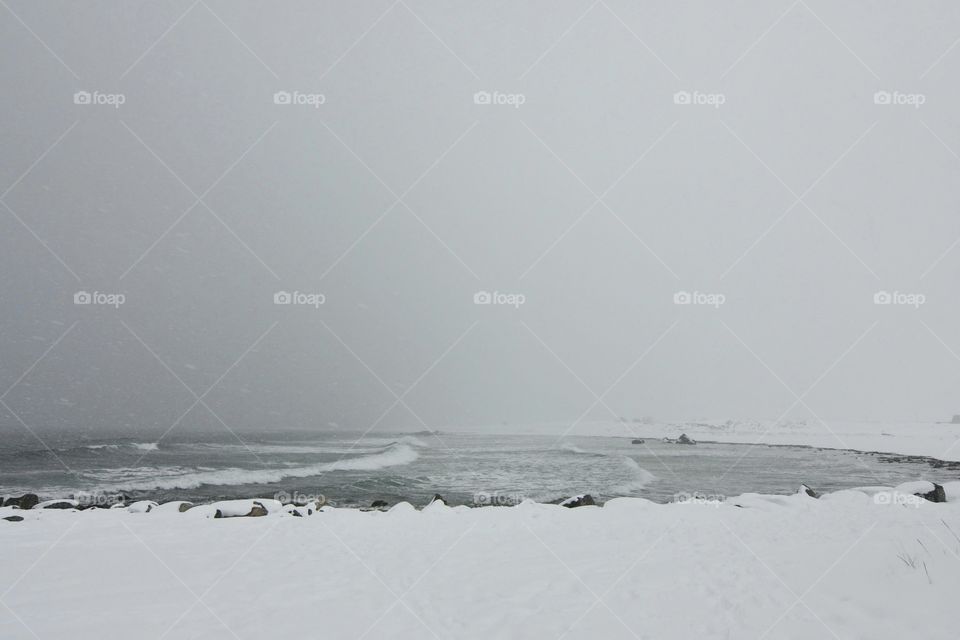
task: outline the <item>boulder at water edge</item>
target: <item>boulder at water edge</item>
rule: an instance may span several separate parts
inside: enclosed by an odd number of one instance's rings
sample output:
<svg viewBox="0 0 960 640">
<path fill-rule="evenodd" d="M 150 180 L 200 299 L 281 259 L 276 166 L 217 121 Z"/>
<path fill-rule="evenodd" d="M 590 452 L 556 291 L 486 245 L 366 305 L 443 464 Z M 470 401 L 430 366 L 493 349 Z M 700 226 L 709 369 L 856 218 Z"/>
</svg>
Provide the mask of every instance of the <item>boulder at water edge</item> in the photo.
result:
<svg viewBox="0 0 960 640">
<path fill-rule="evenodd" d="M 566 499 L 560 502 L 559 505 L 569 508 L 574 508 L 584 506 L 594 506 L 595 502 L 591 495 L 587 494 L 575 496 Z"/>
<path fill-rule="evenodd" d="M 23 509 L 30 509 L 39 503 L 39 497 L 35 494 L 29 493 L 19 497 L 12 497 L 8 498 L 4 501 L 3 506 L 14 506 Z"/>
<path fill-rule="evenodd" d="M 820 494 L 811 488 L 804 484 L 803 483 L 797 493 L 804 493 L 812 498 L 819 498 Z"/>
</svg>

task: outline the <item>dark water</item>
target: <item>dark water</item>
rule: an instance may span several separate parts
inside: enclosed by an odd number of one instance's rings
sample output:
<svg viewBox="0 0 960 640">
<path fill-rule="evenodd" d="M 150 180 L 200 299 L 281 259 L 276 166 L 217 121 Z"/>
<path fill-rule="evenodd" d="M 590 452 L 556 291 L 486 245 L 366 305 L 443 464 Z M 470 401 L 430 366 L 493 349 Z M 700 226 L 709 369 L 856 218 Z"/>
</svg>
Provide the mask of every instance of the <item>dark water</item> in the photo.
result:
<svg viewBox="0 0 960 640">
<path fill-rule="evenodd" d="M 512 504 L 524 498 L 546 501 L 588 492 L 601 500 L 619 496 L 638 496 L 661 502 L 671 501 L 680 492 L 731 496 L 746 492 L 793 494 L 802 482 L 823 492 L 866 485 L 893 485 L 916 479 L 942 481 L 960 479 L 960 471 L 934 467 L 922 460 L 887 462 L 879 455 L 798 447 L 779 447 L 705 443 L 684 446 L 651 439 L 634 446 L 628 438 L 478 435 L 474 434 L 376 434 L 357 442 L 358 433 L 301 433 L 255 437 L 244 435 L 245 445 L 229 435 L 174 437 L 155 443 L 119 438 L 97 440 L 60 438 L 48 441 L 53 453 L 34 442 L 0 444 L 0 495 L 11 495 L 31 491 L 46 497 L 78 496 L 89 501 L 107 500 L 119 493 L 132 498 L 203 501 L 236 497 L 309 496 L 321 494 L 336 505 L 366 505 L 377 499 L 425 504 L 437 492 L 453 504 Z"/>
</svg>

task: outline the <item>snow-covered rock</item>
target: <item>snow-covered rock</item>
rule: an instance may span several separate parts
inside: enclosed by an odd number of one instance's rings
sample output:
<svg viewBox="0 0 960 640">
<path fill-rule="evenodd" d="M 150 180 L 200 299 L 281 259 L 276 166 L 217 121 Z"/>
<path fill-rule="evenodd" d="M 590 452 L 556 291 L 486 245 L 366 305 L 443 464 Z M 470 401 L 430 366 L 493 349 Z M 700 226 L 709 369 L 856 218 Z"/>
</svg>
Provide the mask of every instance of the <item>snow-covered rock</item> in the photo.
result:
<svg viewBox="0 0 960 640">
<path fill-rule="evenodd" d="M 275 500 L 258 499 L 256 500 L 246 500 L 242 499 L 217 502 L 212 505 L 214 509 L 214 518 L 247 517 L 259 517 L 266 516 L 271 511 L 279 511 L 283 509 L 283 505 Z"/>
<path fill-rule="evenodd" d="M 183 501 L 172 501 L 160 504 L 154 507 L 151 511 L 155 513 L 181 513 L 188 510 L 194 506 L 193 502 Z"/>
<path fill-rule="evenodd" d="M 566 499 L 559 502 L 559 506 L 570 508 L 574 508 L 584 506 L 594 506 L 595 502 L 591 495 L 587 494 L 581 494 Z"/>
<path fill-rule="evenodd" d="M 130 504 L 127 509 L 130 513 L 148 513 L 158 507 L 158 503 L 148 500 L 142 500 Z"/>
<path fill-rule="evenodd" d="M 916 481 L 900 484 L 894 490 L 899 493 L 915 495 L 931 502 L 946 502 L 946 495 L 943 486 L 929 481 Z"/>
</svg>

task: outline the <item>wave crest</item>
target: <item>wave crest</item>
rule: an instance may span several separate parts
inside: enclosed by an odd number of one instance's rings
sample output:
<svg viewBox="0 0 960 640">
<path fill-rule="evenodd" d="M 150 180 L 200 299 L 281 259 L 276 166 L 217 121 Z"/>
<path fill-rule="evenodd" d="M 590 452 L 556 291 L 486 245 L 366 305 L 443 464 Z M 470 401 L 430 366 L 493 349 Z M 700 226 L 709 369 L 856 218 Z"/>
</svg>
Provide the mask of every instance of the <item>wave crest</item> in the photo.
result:
<svg viewBox="0 0 960 640">
<path fill-rule="evenodd" d="M 231 468 L 217 470 L 175 469 L 178 473 L 127 481 L 118 481 L 101 488 L 115 490 L 140 491 L 182 489 L 195 489 L 205 485 L 235 486 L 249 484 L 269 484 L 279 482 L 287 478 L 298 478 L 309 477 L 331 471 L 345 471 L 349 470 L 368 471 L 409 464 L 415 461 L 420 455 L 411 446 L 404 444 L 396 444 L 379 453 L 348 459 L 299 467 L 255 470 Z"/>
</svg>

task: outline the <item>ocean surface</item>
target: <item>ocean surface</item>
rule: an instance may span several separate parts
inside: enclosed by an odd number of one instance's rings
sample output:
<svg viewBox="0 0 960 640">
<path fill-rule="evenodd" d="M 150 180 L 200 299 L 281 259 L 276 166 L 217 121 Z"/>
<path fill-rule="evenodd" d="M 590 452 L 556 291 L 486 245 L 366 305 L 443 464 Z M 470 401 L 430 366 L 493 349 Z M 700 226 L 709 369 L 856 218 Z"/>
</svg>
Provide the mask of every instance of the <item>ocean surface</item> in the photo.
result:
<svg viewBox="0 0 960 640">
<path fill-rule="evenodd" d="M 126 438 L 89 439 L 66 436 L 46 439 L 48 450 L 34 440 L 0 443 L 0 495 L 39 494 L 42 498 L 77 497 L 86 502 L 108 502 L 120 494 L 130 499 L 209 501 L 242 497 L 307 498 L 323 494 L 330 503 L 342 506 L 368 506 L 374 499 L 423 505 L 439 493 L 451 504 L 514 504 L 526 498 L 545 502 L 587 492 L 601 501 L 620 496 L 638 496 L 664 503 L 683 495 L 734 496 L 746 492 L 787 494 L 795 492 L 802 482 L 822 492 L 868 485 L 894 485 L 917 478 L 938 481 L 957 479 L 958 471 L 935 468 L 923 460 L 895 460 L 876 454 L 797 447 L 705 443 L 682 445 L 651 438 L 638 445 L 623 437 L 571 437 L 559 439 L 555 436 L 409 433 L 370 434 L 358 441 L 360 433 L 344 432 L 243 435 L 243 443 L 230 434 L 172 435 L 159 442 Z"/>
</svg>

